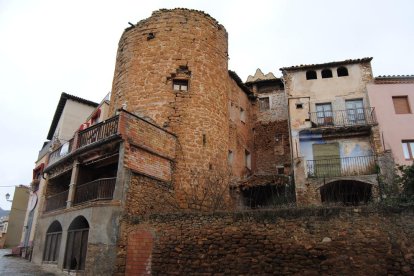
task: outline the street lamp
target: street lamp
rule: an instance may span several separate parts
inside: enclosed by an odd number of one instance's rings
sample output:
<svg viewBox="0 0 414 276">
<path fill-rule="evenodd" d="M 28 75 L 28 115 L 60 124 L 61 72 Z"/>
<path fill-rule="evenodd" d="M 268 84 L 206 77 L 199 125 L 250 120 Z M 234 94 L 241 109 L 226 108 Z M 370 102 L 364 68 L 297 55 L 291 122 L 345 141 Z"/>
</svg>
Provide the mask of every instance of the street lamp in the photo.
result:
<svg viewBox="0 0 414 276">
<path fill-rule="evenodd" d="M 12 200 L 9 200 L 10 196 L 9 192 L 8 194 L 7 192 L 5 196 L 6 197 L 6 201 L 12 202 Z"/>
</svg>

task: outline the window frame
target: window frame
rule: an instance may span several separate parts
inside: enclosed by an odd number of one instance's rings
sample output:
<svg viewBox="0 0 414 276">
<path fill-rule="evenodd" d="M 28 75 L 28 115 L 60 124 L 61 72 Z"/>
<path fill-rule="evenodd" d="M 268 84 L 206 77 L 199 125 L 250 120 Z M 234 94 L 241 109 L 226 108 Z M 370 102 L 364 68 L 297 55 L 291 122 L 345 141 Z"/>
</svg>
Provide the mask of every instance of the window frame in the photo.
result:
<svg viewBox="0 0 414 276">
<path fill-rule="evenodd" d="M 414 140 L 403 140 L 401 141 L 403 153 L 404 159 L 408 161 L 410 160 L 414 160 Z M 407 159 L 405 148 L 404 145 L 406 145 L 407 149 L 408 157 Z"/>
<path fill-rule="evenodd" d="M 342 77 L 349 76 L 349 72 L 347 68 L 348 67 L 342 66 L 340 67 L 338 67 L 337 70 L 337 75 L 338 77 Z"/>
<path fill-rule="evenodd" d="M 266 111 L 270 110 L 270 97 L 262 97 L 260 98 L 259 99 L 259 110 L 262 111 Z"/>
<path fill-rule="evenodd" d="M 188 92 L 189 90 L 189 80 L 185 79 L 173 79 L 172 84 L 173 91 L 180 92 Z M 176 86 L 178 86 L 178 89 L 176 89 Z M 185 87 L 185 89 L 181 89 L 184 87 Z"/>
</svg>

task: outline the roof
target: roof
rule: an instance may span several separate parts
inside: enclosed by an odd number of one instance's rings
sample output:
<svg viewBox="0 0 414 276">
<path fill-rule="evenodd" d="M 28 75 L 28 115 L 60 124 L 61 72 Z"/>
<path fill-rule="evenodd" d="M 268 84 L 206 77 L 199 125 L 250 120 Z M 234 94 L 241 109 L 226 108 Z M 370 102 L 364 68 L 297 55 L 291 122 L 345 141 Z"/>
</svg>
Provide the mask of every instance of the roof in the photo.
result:
<svg viewBox="0 0 414 276">
<path fill-rule="evenodd" d="M 296 71 L 308 69 L 318 69 L 328 67 L 332 67 L 350 64 L 369 62 L 374 58 L 371 57 L 364 57 L 366 58 L 355 59 L 351 59 L 340 61 L 335 61 L 326 63 L 316 64 L 299 65 L 287 67 L 283 67 L 278 70 L 285 71 Z"/>
<path fill-rule="evenodd" d="M 246 94 L 250 99 L 256 98 L 255 97 L 252 91 L 245 85 L 235 71 L 228 70 L 229 75 L 236 83 Z"/>
<path fill-rule="evenodd" d="M 384 83 L 389 83 L 387 84 L 394 83 L 413 83 L 414 81 L 414 75 L 382 75 L 384 76 L 379 76 L 374 78 L 375 83 L 379 84 Z"/>
<path fill-rule="evenodd" d="M 272 80 L 277 80 L 277 79 L 272 72 L 267 73 L 269 74 L 264 75 L 262 71 L 258 68 L 255 73 L 254 76 L 249 75 L 247 79 L 246 83 L 257 82 L 257 81 Z"/>
<path fill-rule="evenodd" d="M 94 107 L 98 107 L 98 103 L 93 102 L 85 99 L 62 92 L 61 96 L 56 109 L 50 128 L 47 137 L 48 140 L 51 140 L 55 131 L 60 118 L 62 114 L 64 108 L 68 99 L 74 101 L 87 105 Z"/>
</svg>

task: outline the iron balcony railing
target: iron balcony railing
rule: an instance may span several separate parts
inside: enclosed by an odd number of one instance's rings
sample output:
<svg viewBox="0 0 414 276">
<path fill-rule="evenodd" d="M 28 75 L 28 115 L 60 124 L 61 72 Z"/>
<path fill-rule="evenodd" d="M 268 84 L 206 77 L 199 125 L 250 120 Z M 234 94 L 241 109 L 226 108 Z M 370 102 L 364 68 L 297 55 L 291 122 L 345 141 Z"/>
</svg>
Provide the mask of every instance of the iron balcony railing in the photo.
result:
<svg viewBox="0 0 414 276">
<path fill-rule="evenodd" d="M 368 108 L 360 108 L 343 110 L 333 111 L 326 111 L 310 112 L 310 119 L 313 127 L 333 127 L 356 126 L 366 126 L 373 125 L 377 124 L 374 107 Z"/>
<path fill-rule="evenodd" d="M 103 179 L 98 179 L 91 182 L 80 185 L 76 187 L 74 202 L 74 204 L 78 204 L 89 201 L 96 200 L 104 200 L 113 198 L 113 193 L 115 188 L 116 178 L 101 178 Z"/>
<path fill-rule="evenodd" d="M 377 165 L 375 156 L 372 155 L 368 156 L 347 157 L 343 158 L 331 158 L 327 157 L 322 159 L 314 160 L 307 160 L 307 167 L 308 177 L 317 177 L 315 178 L 327 177 L 350 176 L 375 174 L 377 171 Z"/>
<path fill-rule="evenodd" d="M 67 204 L 69 190 L 66 190 L 66 191 L 47 197 L 46 200 L 45 212 L 66 208 L 66 202 Z"/>
<path fill-rule="evenodd" d="M 118 126 L 118 115 L 107 120 L 92 126 L 84 130 L 79 132 L 78 141 L 78 148 L 80 148 L 99 141 L 107 138 L 113 135 L 117 134 Z"/>
</svg>

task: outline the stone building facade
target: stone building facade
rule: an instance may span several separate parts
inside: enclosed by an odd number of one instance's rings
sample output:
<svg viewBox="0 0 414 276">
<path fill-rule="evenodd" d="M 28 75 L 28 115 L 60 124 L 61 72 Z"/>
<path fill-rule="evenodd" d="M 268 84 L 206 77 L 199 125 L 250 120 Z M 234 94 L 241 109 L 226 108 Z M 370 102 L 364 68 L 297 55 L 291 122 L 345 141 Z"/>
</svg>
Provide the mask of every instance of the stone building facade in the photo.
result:
<svg viewBox="0 0 414 276">
<path fill-rule="evenodd" d="M 120 39 L 115 68 L 112 92 L 107 114 L 100 120 L 90 120 L 98 112 L 93 110 L 85 123 L 68 138 L 68 142 L 54 148 L 42 173 L 46 178 L 40 214 L 38 219 L 32 261 L 39 263 L 47 263 L 68 271 L 81 271 L 86 274 L 106 275 L 125 272 L 129 233 L 135 223 L 132 218 L 137 215 L 172 212 L 182 209 L 202 211 L 243 207 L 261 207 L 256 203 L 252 206 L 251 199 L 241 196 L 243 183 L 256 183 L 260 186 L 281 186 L 286 182 L 278 180 L 280 175 L 289 174 L 288 163 L 289 150 L 285 146 L 287 128 L 285 116 L 283 126 L 274 126 L 271 130 L 280 128 L 281 144 L 272 133 L 268 134 L 274 152 L 264 160 L 257 154 L 264 146 L 256 141 L 277 116 L 269 111 L 268 119 L 260 119 L 263 123 L 258 125 L 259 111 L 258 99 L 263 85 L 251 84 L 260 87 L 258 92 L 254 92 L 240 80 L 236 73 L 228 70 L 228 42 L 226 29 L 209 15 L 199 11 L 183 9 L 158 10 L 148 18 L 126 29 Z M 278 98 L 283 88 L 280 80 L 276 80 L 274 93 Z M 271 164 L 272 156 L 279 157 Z"/>
<path fill-rule="evenodd" d="M 370 58 L 314 65 L 282 68 L 283 78 L 277 78 L 271 73 L 264 75 L 259 69 L 244 84 L 235 72 L 228 70 L 228 35 L 224 27 L 209 15 L 199 11 L 184 9 L 163 10 L 125 29 L 119 42 L 110 103 L 103 115 L 94 108 L 85 122 L 67 138 L 68 142 L 54 147 L 42 172 L 45 177 L 33 252 L 33 261 L 56 266 L 64 270 L 89 275 L 120 275 L 136 273 L 134 263 L 140 263 L 139 273 L 151 273 L 150 253 L 153 245 L 153 235 L 147 231 L 140 232 L 140 219 L 153 215 L 167 216 L 171 213 L 184 210 L 210 211 L 268 207 L 297 201 L 301 204 L 321 204 L 326 197 L 321 191 L 332 186 L 324 184 L 350 182 L 365 188 L 364 192 L 377 196 L 380 191 L 374 170 L 382 164 L 371 156 L 383 153 L 376 121 L 366 93 L 366 84 L 372 80 Z M 326 151 L 338 153 L 329 159 L 355 158 L 362 154 L 362 166 L 351 167 L 350 172 L 365 172 L 357 175 L 332 175 L 329 167 L 335 167 L 335 173 L 341 172 L 341 162 L 319 163 Z M 342 124 L 338 125 L 334 115 L 337 110 L 342 112 Z M 354 194 L 361 195 L 358 189 Z"/>
<path fill-rule="evenodd" d="M 374 109 L 370 104 L 367 92 L 367 84 L 373 80 L 370 62 L 372 58 L 342 61 L 321 64 L 296 66 L 281 68 L 285 82 L 286 93 L 288 100 L 290 137 L 297 203 L 302 205 L 336 202 L 342 202 L 348 204 L 356 204 L 378 198 L 382 191 L 378 181 L 378 175 L 381 168 L 384 173 L 388 170 L 389 163 L 384 161 L 388 156 L 383 149 Z"/>
</svg>

